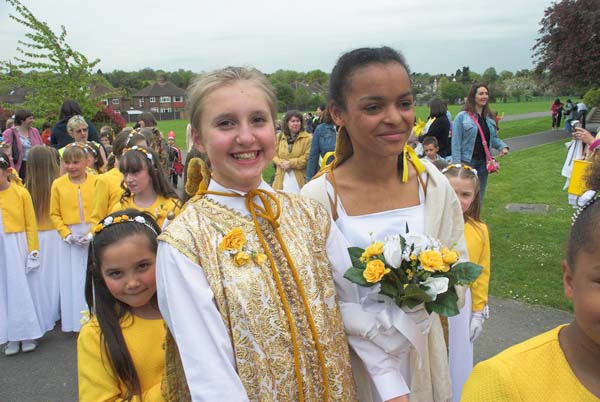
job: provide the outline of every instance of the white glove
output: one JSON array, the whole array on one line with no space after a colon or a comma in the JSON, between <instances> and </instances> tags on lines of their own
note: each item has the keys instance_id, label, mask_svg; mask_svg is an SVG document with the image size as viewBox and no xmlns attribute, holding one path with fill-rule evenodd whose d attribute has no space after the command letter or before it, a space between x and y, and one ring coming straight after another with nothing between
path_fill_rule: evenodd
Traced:
<instances>
[{"instance_id":1,"label":"white glove","mask_svg":"<svg viewBox=\"0 0 600 402\"><path fill-rule=\"evenodd\" d=\"M477 312L472 312L470 322L470 343L474 343L481 334L483 330L483 324L485 320L484 316L483 311L475 311Z\"/></svg>"},{"instance_id":2,"label":"white glove","mask_svg":"<svg viewBox=\"0 0 600 402\"><path fill-rule=\"evenodd\" d=\"M26 275L32 271L39 269L40 265L39 256L39 251L35 250L28 254L26 262L25 271Z\"/></svg>"},{"instance_id":3,"label":"white glove","mask_svg":"<svg viewBox=\"0 0 600 402\"><path fill-rule=\"evenodd\" d=\"M378 319L378 313L375 312L365 311L361 305L357 303L341 303L340 305L345 331L348 336L357 336L368 340L392 356L399 357L410 352L411 344L409 340L393 326L384 326Z\"/></svg>"},{"instance_id":4,"label":"white glove","mask_svg":"<svg viewBox=\"0 0 600 402\"><path fill-rule=\"evenodd\" d=\"M77 245L78 245L82 247L87 247L93 238L93 234L89 233L88 234L82 237L77 241Z\"/></svg>"},{"instance_id":5,"label":"white glove","mask_svg":"<svg viewBox=\"0 0 600 402\"><path fill-rule=\"evenodd\" d=\"M401 308L415 323L419 329L422 334L428 334L432 323L430 315L425 308L424 302L412 308L412 309L406 306L402 306Z\"/></svg>"},{"instance_id":6,"label":"white glove","mask_svg":"<svg viewBox=\"0 0 600 402\"><path fill-rule=\"evenodd\" d=\"M68 234L63 240L70 245L75 245L77 244L77 240L75 238L72 234Z\"/></svg>"}]
</instances>

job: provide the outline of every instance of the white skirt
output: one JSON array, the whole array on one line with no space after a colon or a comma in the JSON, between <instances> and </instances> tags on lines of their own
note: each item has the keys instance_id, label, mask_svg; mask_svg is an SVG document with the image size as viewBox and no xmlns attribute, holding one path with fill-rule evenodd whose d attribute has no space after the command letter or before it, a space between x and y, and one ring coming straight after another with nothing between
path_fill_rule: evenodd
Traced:
<instances>
[{"instance_id":1,"label":"white skirt","mask_svg":"<svg viewBox=\"0 0 600 402\"><path fill-rule=\"evenodd\" d=\"M84 292L87 265L88 247L82 247L61 241L58 250L58 256L60 264L59 271L60 300L61 322L62 331L67 332L79 332L80 326L81 312L87 309ZM74 225L69 225L72 235L78 238L85 236L89 232L90 224L76 224Z\"/></svg>"},{"instance_id":2,"label":"white skirt","mask_svg":"<svg viewBox=\"0 0 600 402\"><path fill-rule=\"evenodd\" d=\"M48 329L52 329L60 317L60 306L59 265L59 248L63 241L57 231L53 230L38 231L40 246L40 258L42 282L44 289L44 297L46 309L43 322Z\"/></svg>"},{"instance_id":3,"label":"white skirt","mask_svg":"<svg viewBox=\"0 0 600 402\"><path fill-rule=\"evenodd\" d=\"M14 233L5 233L0 212L0 345L9 341L19 341L35 339L42 337L44 332L39 320L34 300L28 282L28 275L39 275L39 270L26 275L25 269L28 252L28 243L24 232Z\"/></svg>"},{"instance_id":4,"label":"white skirt","mask_svg":"<svg viewBox=\"0 0 600 402\"><path fill-rule=\"evenodd\" d=\"M473 345L470 341L470 323L472 304L471 290L467 288L465 296L465 305L460 309L460 313L456 316L448 318L449 335L449 363L452 386L453 401L460 401L462 390L473 368Z\"/></svg>"}]
</instances>

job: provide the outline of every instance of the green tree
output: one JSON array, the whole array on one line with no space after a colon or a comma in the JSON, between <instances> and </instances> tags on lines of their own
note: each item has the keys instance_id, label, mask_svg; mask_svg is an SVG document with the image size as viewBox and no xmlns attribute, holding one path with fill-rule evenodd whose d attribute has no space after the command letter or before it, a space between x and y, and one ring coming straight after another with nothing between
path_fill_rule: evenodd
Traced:
<instances>
[{"instance_id":1,"label":"green tree","mask_svg":"<svg viewBox=\"0 0 600 402\"><path fill-rule=\"evenodd\" d=\"M494 67L488 67L484 72L481 79L486 83L490 84L494 83L499 80L497 79L499 78L497 73Z\"/></svg>"},{"instance_id":2,"label":"green tree","mask_svg":"<svg viewBox=\"0 0 600 402\"><path fill-rule=\"evenodd\" d=\"M286 111L288 105L293 104L294 100L294 91L290 85L282 82L275 82L273 83L278 101L278 108L280 112Z\"/></svg>"},{"instance_id":3,"label":"green tree","mask_svg":"<svg viewBox=\"0 0 600 402\"><path fill-rule=\"evenodd\" d=\"M457 82L449 82L443 84L441 90L441 95L442 99L446 100L450 103L456 103L457 100L461 99L466 96L466 92L465 87L461 84Z\"/></svg>"},{"instance_id":4,"label":"green tree","mask_svg":"<svg viewBox=\"0 0 600 402\"><path fill-rule=\"evenodd\" d=\"M78 102L87 116L92 117L101 109L96 98L94 99L90 88L92 81L96 79L92 72L94 67L99 63L99 59L90 61L81 53L73 49L66 40L67 34L65 27L61 25L60 34L55 34L46 23L37 19L26 6L18 0L5 0L16 9L16 15L10 14L10 18L32 30L25 35L28 41L20 41L16 51L21 55L10 61L0 61L0 68L5 74L2 80L7 80L13 88L19 86L29 90L24 106L29 109L37 116L51 118L57 114L62 103L67 99L72 99Z\"/></svg>"},{"instance_id":5,"label":"green tree","mask_svg":"<svg viewBox=\"0 0 600 402\"><path fill-rule=\"evenodd\" d=\"M500 72L500 80L504 81L505 80L513 77L515 75L511 72L506 70L504 70Z\"/></svg>"}]
</instances>

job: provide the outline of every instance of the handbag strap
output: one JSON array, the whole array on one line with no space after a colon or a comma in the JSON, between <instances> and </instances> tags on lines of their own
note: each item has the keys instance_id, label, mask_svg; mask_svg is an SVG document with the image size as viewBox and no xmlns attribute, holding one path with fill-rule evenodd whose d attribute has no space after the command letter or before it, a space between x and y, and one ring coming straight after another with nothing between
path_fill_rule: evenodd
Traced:
<instances>
[{"instance_id":1,"label":"handbag strap","mask_svg":"<svg viewBox=\"0 0 600 402\"><path fill-rule=\"evenodd\" d=\"M469 113L469 115L476 125L478 129L478 131L481 137L484 150L485 154L486 154L486 158L488 162L493 159L490 153L486 139L482 129L479 123L477 117L476 119L472 112L467 112Z\"/></svg>"}]
</instances>

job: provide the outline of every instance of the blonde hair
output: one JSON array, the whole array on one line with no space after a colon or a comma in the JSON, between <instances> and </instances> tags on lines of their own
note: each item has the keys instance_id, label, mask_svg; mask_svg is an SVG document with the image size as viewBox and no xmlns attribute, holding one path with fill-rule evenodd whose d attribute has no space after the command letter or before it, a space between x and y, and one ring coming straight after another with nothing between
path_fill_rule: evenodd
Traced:
<instances>
[{"instance_id":1,"label":"blonde hair","mask_svg":"<svg viewBox=\"0 0 600 402\"><path fill-rule=\"evenodd\" d=\"M79 127L84 125L87 129L88 125L83 116L79 115L75 115L68 120L67 125L67 130L70 135L72 135L72 132Z\"/></svg>"},{"instance_id":2,"label":"blonde hair","mask_svg":"<svg viewBox=\"0 0 600 402\"><path fill-rule=\"evenodd\" d=\"M88 151L86 145L79 143L71 143L66 146L62 155L62 160L67 163L72 161L87 160Z\"/></svg>"},{"instance_id":3,"label":"blonde hair","mask_svg":"<svg viewBox=\"0 0 600 402\"><path fill-rule=\"evenodd\" d=\"M50 209L51 187L54 180L59 176L58 153L54 148L41 145L32 147L28 155L26 182L25 184L27 189L31 195L36 216L37 222L40 223L47 222L50 217Z\"/></svg>"},{"instance_id":4,"label":"blonde hair","mask_svg":"<svg viewBox=\"0 0 600 402\"><path fill-rule=\"evenodd\" d=\"M268 80L264 75L254 68L236 67L228 67L217 70L201 75L194 79L187 91L187 110L192 128L199 132L201 117L206 97L216 90L239 81L249 81L264 93L268 105L271 112L273 124L275 124L276 119L277 105L276 96L272 86Z\"/></svg>"}]
</instances>

